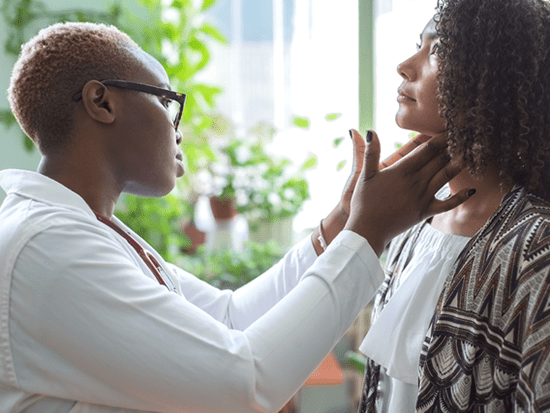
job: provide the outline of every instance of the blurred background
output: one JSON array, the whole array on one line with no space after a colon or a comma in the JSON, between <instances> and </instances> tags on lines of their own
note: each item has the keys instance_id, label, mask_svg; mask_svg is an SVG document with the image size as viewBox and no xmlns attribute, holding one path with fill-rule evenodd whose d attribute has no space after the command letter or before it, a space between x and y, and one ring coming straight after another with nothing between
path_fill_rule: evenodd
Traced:
<instances>
[{"instance_id":1,"label":"blurred background","mask_svg":"<svg viewBox=\"0 0 550 413\"><path fill-rule=\"evenodd\" d=\"M410 133L395 126L397 88L401 80L396 71L397 65L415 52L421 30L433 14L437 0L341 0L335 3L306 0L41 0L2 0L0 15L0 102L0 168L36 169L41 156L15 122L6 97L10 74L22 44L45 26L60 21L93 21L116 25L165 66L174 90L189 94L181 127L187 172L170 195L156 200L123 196L115 213L168 259L222 288L236 288L271 266L292 245L306 236L336 204L351 167L351 143L348 130L355 127L365 136L366 130L374 127L382 142L382 158L387 156L408 139ZM362 357L355 352L368 327L368 308L334 351L333 357L325 362L288 407L288 411L313 412L355 412L361 386ZM0 201L6 196L0 190Z\"/></svg>"}]
</instances>

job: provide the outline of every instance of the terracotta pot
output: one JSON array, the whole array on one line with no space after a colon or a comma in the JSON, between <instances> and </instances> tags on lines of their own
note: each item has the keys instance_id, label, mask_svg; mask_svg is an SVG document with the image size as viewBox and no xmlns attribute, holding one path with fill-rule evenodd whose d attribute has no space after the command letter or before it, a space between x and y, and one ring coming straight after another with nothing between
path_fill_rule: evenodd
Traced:
<instances>
[{"instance_id":1,"label":"terracotta pot","mask_svg":"<svg viewBox=\"0 0 550 413\"><path fill-rule=\"evenodd\" d=\"M187 223L182 229L189 239L191 243L188 247L182 248L182 252L191 255L196 253L199 246L203 245L206 241L206 233L200 230L191 222Z\"/></svg>"},{"instance_id":2,"label":"terracotta pot","mask_svg":"<svg viewBox=\"0 0 550 413\"><path fill-rule=\"evenodd\" d=\"M234 206L235 201L234 198L226 198L210 197L209 199L212 212L215 219L227 219L232 218L238 214L238 213Z\"/></svg>"}]
</instances>

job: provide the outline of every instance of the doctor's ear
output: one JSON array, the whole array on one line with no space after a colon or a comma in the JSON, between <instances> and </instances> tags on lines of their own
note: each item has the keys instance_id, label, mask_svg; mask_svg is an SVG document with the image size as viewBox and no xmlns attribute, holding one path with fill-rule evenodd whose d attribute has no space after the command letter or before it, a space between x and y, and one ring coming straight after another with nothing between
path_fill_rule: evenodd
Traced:
<instances>
[{"instance_id":1,"label":"doctor's ear","mask_svg":"<svg viewBox=\"0 0 550 413\"><path fill-rule=\"evenodd\" d=\"M108 88L100 82L96 80L92 80L87 82L82 91L82 101L86 111L90 117L101 123L112 123L116 117L116 104L114 100L114 96Z\"/></svg>"}]
</instances>

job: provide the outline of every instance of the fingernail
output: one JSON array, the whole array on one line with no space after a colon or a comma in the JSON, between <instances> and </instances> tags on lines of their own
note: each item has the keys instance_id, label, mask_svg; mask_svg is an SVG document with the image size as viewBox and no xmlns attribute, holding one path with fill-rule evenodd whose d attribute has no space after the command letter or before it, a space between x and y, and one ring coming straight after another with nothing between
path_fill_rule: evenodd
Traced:
<instances>
[{"instance_id":1,"label":"fingernail","mask_svg":"<svg viewBox=\"0 0 550 413\"><path fill-rule=\"evenodd\" d=\"M476 193L476 189L473 189L469 190L467 194L469 198L470 197L472 196Z\"/></svg>"},{"instance_id":2,"label":"fingernail","mask_svg":"<svg viewBox=\"0 0 550 413\"><path fill-rule=\"evenodd\" d=\"M373 138L373 134L371 130L368 130L367 133L366 138L366 142L369 143L371 142Z\"/></svg>"},{"instance_id":3,"label":"fingernail","mask_svg":"<svg viewBox=\"0 0 550 413\"><path fill-rule=\"evenodd\" d=\"M354 139L353 138L353 136L351 128L349 131L350 138Z\"/></svg>"}]
</instances>

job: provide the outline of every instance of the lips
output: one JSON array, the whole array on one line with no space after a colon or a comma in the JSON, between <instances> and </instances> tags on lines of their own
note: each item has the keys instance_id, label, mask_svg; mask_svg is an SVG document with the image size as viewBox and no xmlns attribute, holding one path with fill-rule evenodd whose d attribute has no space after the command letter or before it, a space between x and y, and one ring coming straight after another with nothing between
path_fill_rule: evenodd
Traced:
<instances>
[{"instance_id":1,"label":"lips","mask_svg":"<svg viewBox=\"0 0 550 413\"><path fill-rule=\"evenodd\" d=\"M402 89L401 88L397 90L398 94L398 100L410 100L416 102L416 100L412 98L409 94Z\"/></svg>"},{"instance_id":2,"label":"lips","mask_svg":"<svg viewBox=\"0 0 550 413\"><path fill-rule=\"evenodd\" d=\"M177 177L181 177L185 173L185 169L183 161L183 154L182 152L178 152L175 157L177 161L177 170L178 168L177 174L176 172Z\"/></svg>"}]
</instances>

